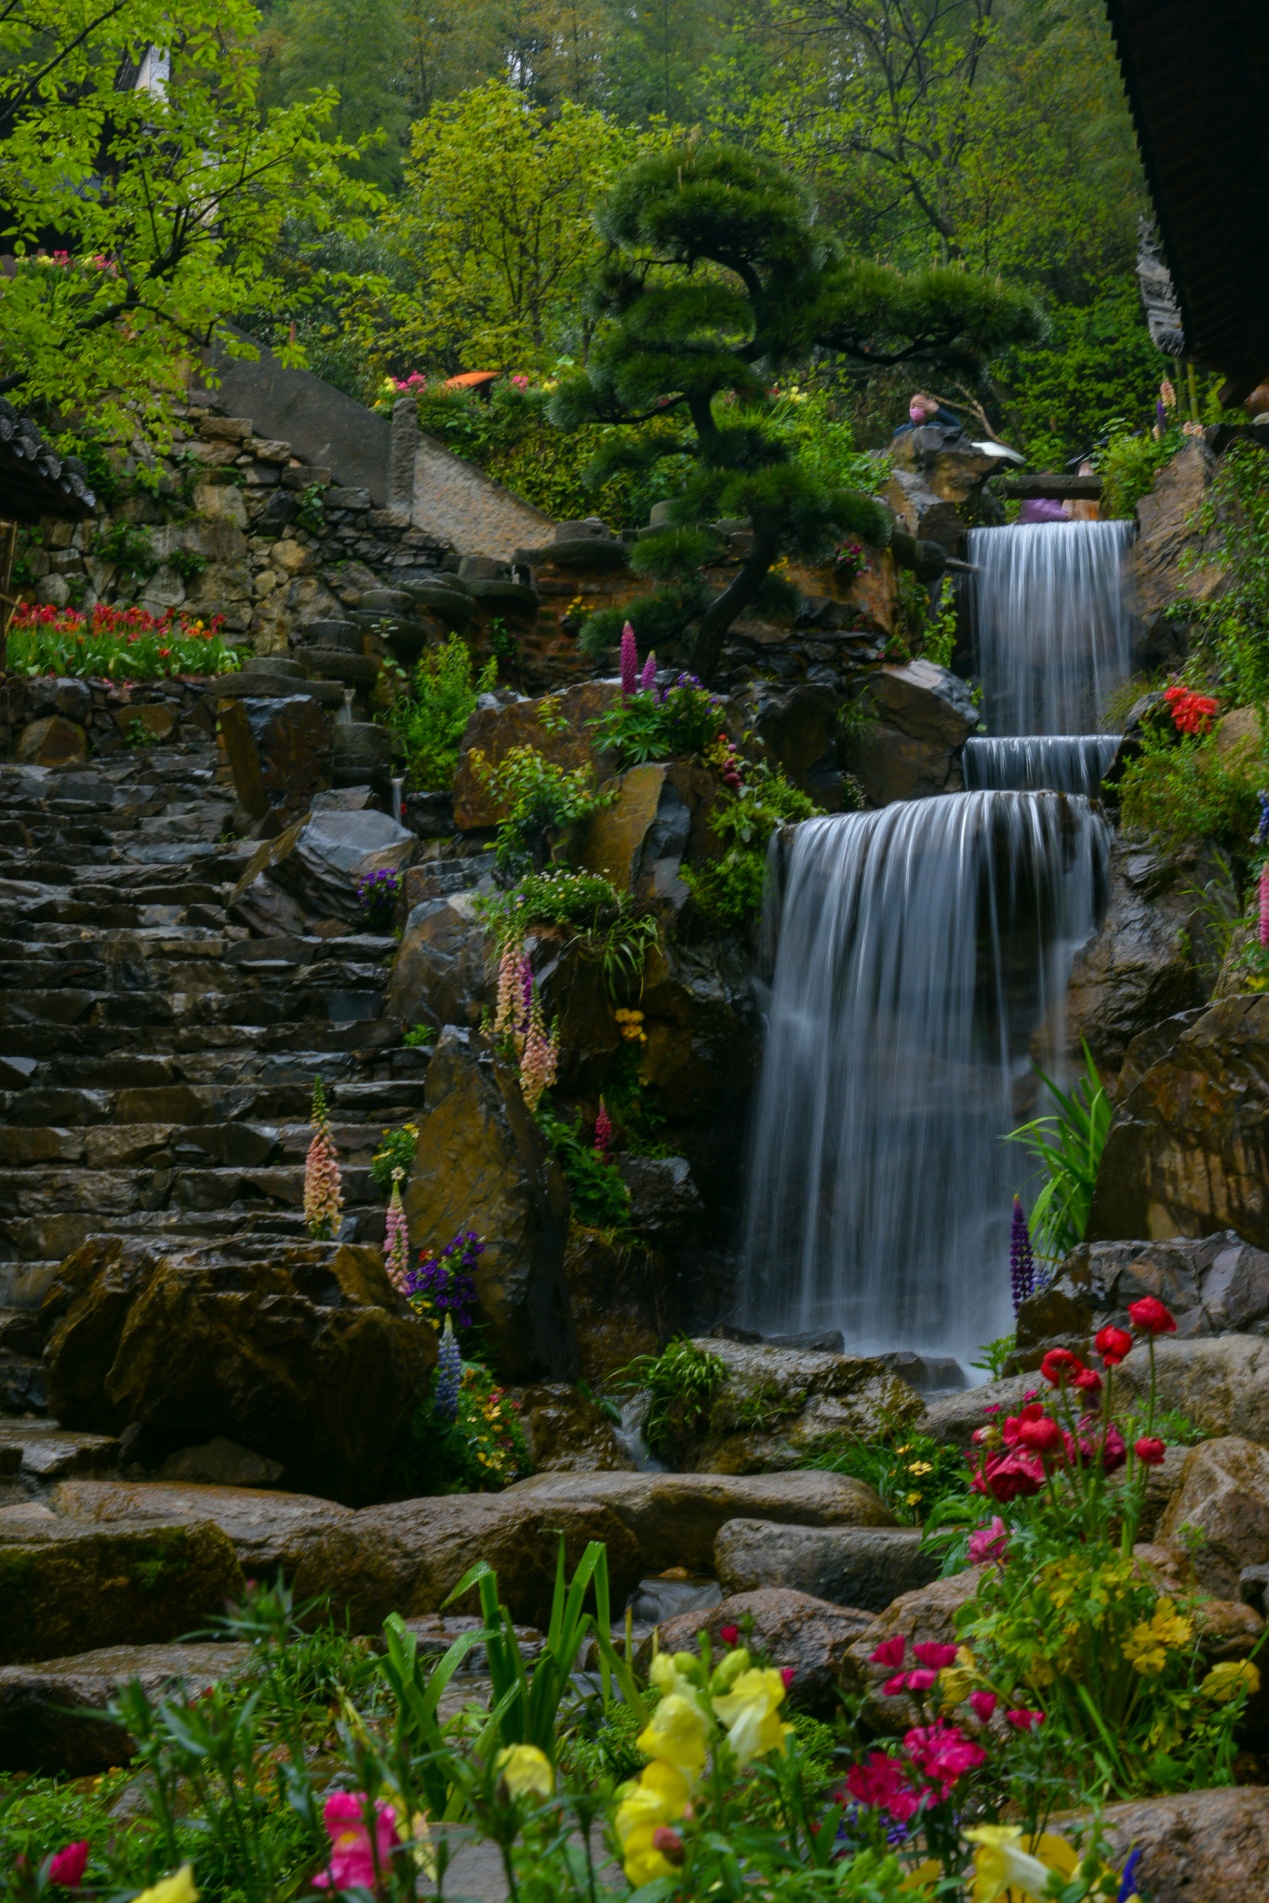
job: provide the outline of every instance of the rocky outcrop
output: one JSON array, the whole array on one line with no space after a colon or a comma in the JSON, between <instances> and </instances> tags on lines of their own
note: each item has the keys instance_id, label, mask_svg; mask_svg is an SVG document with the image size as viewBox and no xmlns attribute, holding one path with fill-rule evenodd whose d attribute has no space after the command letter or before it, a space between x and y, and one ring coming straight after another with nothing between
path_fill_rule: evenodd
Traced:
<instances>
[{"instance_id":1,"label":"rocky outcrop","mask_svg":"<svg viewBox=\"0 0 1269 1903\"><path fill-rule=\"evenodd\" d=\"M0 1770L83 1777L129 1762L136 1743L122 1727L104 1720L106 1707L120 1689L136 1680L152 1703L176 1694L194 1700L216 1684L231 1684L249 1665L252 1650L247 1644L199 1642L180 1644L120 1644L34 1664L0 1666Z\"/></svg>"},{"instance_id":2,"label":"rocky outcrop","mask_svg":"<svg viewBox=\"0 0 1269 1903\"><path fill-rule=\"evenodd\" d=\"M229 1539L213 1524L122 1525L96 1530L70 1526L35 1504L0 1510L0 1664L64 1657L72 1646L97 1647L171 1640L205 1625L243 1591L245 1580Z\"/></svg>"},{"instance_id":3,"label":"rocky outcrop","mask_svg":"<svg viewBox=\"0 0 1269 1903\"><path fill-rule=\"evenodd\" d=\"M613 1421L597 1403L568 1383L543 1383L514 1392L535 1472L580 1473L610 1470L634 1470L634 1462L615 1437Z\"/></svg>"},{"instance_id":4,"label":"rocky outcrop","mask_svg":"<svg viewBox=\"0 0 1269 1903\"><path fill-rule=\"evenodd\" d=\"M1228 869L1209 857L1164 855L1131 838L1119 837L1111 847L1109 901L1100 928L1077 955L1069 983L1064 1018L1068 1057L1078 1066L1085 1039L1105 1082L1112 1083L1133 1040L1166 1019L1204 1004L1216 980L1220 959L1201 889L1224 891L1228 885Z\"/></svg>"},{"instance_id":5,"label":"rocky outcrop","mask_svg":"<svg viewBox=\"0 0 1269 1903\"><path fill-rule=\"evenodd\" d=\"M571 771L582 767L603 778L605 762L595 745L591 723L609 711L620 698L620 687L616 682L588 681L535 700L503 694L487 696L472 715L462 739L454 792L455 823L462 830L494 826L505 815L483 777L481 768L499 765L513 748L530 747L561 768Z\"/></svg>"},{"instance_id":6,"label":"rocky outcrop","mask_svg":"<svg viewBox=\"0 0 1269 1903\"><path fill-rule=\"evenodd\" d=\"M967 684L949 670L922 659L869 671L857 704L863 718L853 726L844 747L844 764L861 784L874 807L960 789L959 751L979 722Z\"/></svg>"},{"instance_id":7,"label":"rocky outcrop","mask_svg":"<svg viewBox=\"0 0 1269 1903\"><path fill-rule=\"evenodd\" d=\"M573 1223L570 1229L563 1270L577 1347L579 1377L593 1385L600 1384L642 1354L656 1354L685 1319L679 1280L668 1261L658 1252L615 1240L608 1232Z\"/></svg>"},{"instance_id":8,"label":"rocky outcrop","mask_svg":"<svg viewBox=\"0 0 1269 1903\"><path fill-rule=\"evenodd\" d=\"M1193 1552L1194 1573L1201 1587L1223 1599L1237 1599L1242 1570L1269 1563L1269 1449L1235 1435L1202 1443L1190 1451L1182 1468L1179 1484L1159 1528L1157 1537L1164 1543L1177 1539L1183 1528L1194 1528L1204 1536Z\"/></svg>"},{"instance_id":9,"label":"rocky outcrop","mask_svg":"<svg viewBox=\"0 0 1269 1903\"><path fill-rule=\"evenodd\" d=\"M1149 1294L1161 1299L1176 1318L1178 1340L1234 1333L1269 1334L1269 1254L1246 1243L1231 1230L1197 1241L1179 1237L1156 1243L1123 1241L1080 1244L1059 1267L1050 1283L1020 1306L1017 1318L1017 1352L1023 1367L1037 1367L1048 1347L1068 1346L1087 1353L1098 1330L1107 1325L1128 1326L1127 1306Z\"/></svg>"},{"instance_id":10,"label":"rocky outcrop","mask_svg":"<svg viewBox=\"0 0 1269 1903\"><path fill-rule=\"evenodd\" d=\"M413 906L408 915L385 1001L385 1012L406 1027L422 1022L440 1028L448 1024L475 1027L485 1006L492 1002L493 987L490 966L490 939L468 892L430 898Z\"/></svg>"},{"instance_id":11,"label":"rocky outcrop","mask_svg":"<svg viewBox=\"0 0 1269 1903\"><path fill-rule=\"evenodd\" d=\"M857 1440L874 1435L881 1423L914 1418L920 1412L920 1398L879 1360L723 1340L710 1337L694 1345L724 1362L727 1377L711 1398L706 1419L681 1449L683 1464L699 1471L738 1474L772 1472L793 1467L809 1457L840 1453Z\"/></svg>"},{"instance_id":12,"label":"rocky outcrop","mask_svg":"<svg viewBox=\"0 0 1269 1903\"><path fill-rule=\"evenodd\" d=\"M44 1315L51 1328L46 1354L51 1409L66 1424L111 1432L139 1425L152 1448L179 1448L219 1433L282 1463L291 1480L344 1501L373 1499L435 1355L435 1340L388 1283L379 1251L366 1246L314 1243L183 1251L116 1237L96 1237L64 1261L45 1301Z\"/></svg>"},{"instance_id":13,"label":"rocky outcrop","mask_svg":"<svg viewBox=\"0 0 1269 1903\"><path fill-rule=\"evenodd\" d=\"M791 686L757 681L731 700L734 720L761 745L769 762L826 810L837 811L843 806L843 781L838 758L836 734L841 701L838 691L826 682L808 682Z\"/></svg>"},{"instance_id":14,"label":"rocky outcrop","mask_svg":"<svg viewBox=\"0 0 1269 1903\"><path fill-rule=\"evenodd\" d=\"M474 1230L486 1244L476 1268L477 1297L495 1365L506 1380L571 1379L577 1360L562 1271L568 1223L567 1187L523 1101L516 1078L480 1037L449 1025L440 1038L428 1072L425 1106L405 1201L412 1240L417 1247L441 1250L459 1231Z\"/></svg>"},{"instance_id":15,"label":"rocky outcrop","mask_svg":"<svg viewBox=\"0 0 1269 1903\"><path fill-rule=\"evenodd\" d=\"M726 1649L719 1635L724 1627L739 1627L744 1620L751 1620L751 1645L777 1668L793 1673L787 1692L787 1709L831 1718L840 1700L838 1683L847 1646L872 1624L867 1612L829 1603L804 1592L785 1588L736 1592L706 1612L686 1612L662 1623L656 1633L661 1651L696 1650L701 1634L708 1634L716 1658ZM652 1653L650 1643L639 1654L636 1663L645 1672Z\"/></svg>"},{"instance_id":16,"label":"rocky outcrop","mask_svg":"<svg viewBox=\"0 0 1269 1903\"><path fill-rule=\"evenodd\" d=\"M1203 1433L1211 1437L1239 1436L1269 1448L1269 1343L1257 1337L1233 1335L1182 1342L1165 1336L1156 1343L1156 1368L1159 1407L1182 1412ZM1149 1361L1145 1347L1137 1347L1116 1372L1116 1382L1127 1395L1143 1402L1149 1387Z\"/></svg>"},{"instance_id":17,"label":"rocky outcrop","mask_svg":"<svg viewBox=\"0 0 1269 1903\"><path fill-rule=\"evenodd\" d=\"M333 765L332 715L313 696L298 693L281 697L226 698L220 703L219 726L239 803L251 820L258 820L271 810L286 818L307 811L313 794L332 785Z\"/></svg>"},{"instance_id":18,"label":"rocky outcrop","mask_svg":"<svg viewBox=\"0 0 1269 1903\"><path fill-rule=\"evenodd\" d=\"M1269 1247L1269 995L1226 998L1181 1031L1172 1047L1142 1074L1118 1105L1105 1146L1086 1233L1089 1239L1199 1237L1230 1228L1256 1247Z\"/></svg>"},{"instance_id":19,"label":"rocky outcrop","mask_svg":"<svg viewBox=\"0 0 1269 1903\"><path fill-rule=\"evenodd\" d=\"M1203 444L1192 440L1159 471L1150 490L1137 504L1138 536L1134 543L1129 570L1129 605L1143 623L1148 638L1166 637L1165 612L1179 601L1205 602L1219 592L1226 578L1217 556L1219 530L1203 531L1198 520L1216 465Z\"/></svg>"},{"instance_id":20,"label":"rocky outcrop","mask_svg":"<svg viewBox=\"0 0 1269 1903\"><path fill-rule=\"evenodd\" d=\"M576 861L583 869L599 874L641 904L654 906L662 916L672 920L691 896L680 872L683 864L697 864L716 853L719 847L710 825L710 814L723 788L715 775L691 761L640 764L605 784L612 803L596 812L581 829L576 848Z\"/></svg>"},{"instance_id":21,"label":"rocky outcrop","mask_svg":"<svg viewBox=\"0 0 1269 1903\"><path fill-rule=\"evenodd\" d=\"M717 1577L727 1594L751 1592L761 1588L790 1588L826 1601L879 1613L904 1593L929 1585L939 1574L938 1556L923 1551L920 1528L807 1527L736 1518L724 1524L715 1540L714 1561Z\"/></svg>"},{"instance_id":22,"label":"rocky outcrop","mask_svg":"<svg viewBox=\"0 0 1269 1903\"><path fill-rule=\"evenodd\" d=\"M1122 1863L1134 1848L1142 1854L1135 1873L1138 1891L1155 1903L1245 1903L1263 1889L1265 1871L1269 1869L1269 1809L1262 1786L1196 1791L1108 1806L1099 1819L1114 1860Z\"/></svg>"},{"instance_id":23,"label":"rocky outcrop","mask_svg":"<svg viewBox=\"0 0 1269 1903\"><path fill-rule=\"evenodd\" d=\"M517 1483L500 1497L503 1501L529 1503L536 1511L565 1510L585 1501L609 1508L637 1541L644 1573L652 1574L677 1566L707 1577L712 1570L714 1541L724 1522L737 1517L808 1526L888 1526L894 1519L870 1487L844 1476L814 1470L789 1473L737 1476L697 1473L653 1473L538 1476Z\"/></svg>"}]
</instances>

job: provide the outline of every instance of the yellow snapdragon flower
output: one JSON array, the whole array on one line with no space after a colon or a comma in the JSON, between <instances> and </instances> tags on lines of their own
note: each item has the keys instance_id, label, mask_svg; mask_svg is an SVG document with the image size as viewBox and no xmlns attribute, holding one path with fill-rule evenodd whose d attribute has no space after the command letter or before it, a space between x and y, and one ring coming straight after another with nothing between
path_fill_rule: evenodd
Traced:
<instances>
[{"instance_id":1,"label":"yellow snapdragon flower","mask_svg":"<svg viewBox=\"0 0 1269 1903\"><path fill-rule=\"evenodd\" d=\"M693 1786L702 1774L709 1751L711 1724L695 1693L675 1690L663 1696L648 1724L636 1740L639 1749L651 1758L662 1760L676 1768Z\"/></svg>"},{"instance_id":2,"label":"yellow snapdragon flower","mask_svg":"<svg viewBox=\"0 0 1269 1903\"><path fill-rule=\"evenodd\" d=\"M199 1895L193 1880L192 1865L186 1864L173 1874L142 1892L134 1899L134 1903L196 1903Z\"/></svg>"},{"instance_id":3,"label":"yellow snapdragon flower","mask_svg":"<svg viewBox=\"0 0 1269 1903\"><path fill-rule=\"evenodd\" d=\"M1250 1660L1221 1662L1213 1666L1199 1686L1199 1693L1220 1703L1229 1702L1244 1689L1253 1697L1260 1689L1261 1677L1258 1667Z\"/></svg>"},{"instance_id":4,"label":"yellow snapdragon flower","mask_svg":"<svg viewBox=\"0 0 1269 1903\"><path fill-rule=\"evenodd\" d=\"M786 1735L791 1728L779 1719L777 1711L785 1696L785 1686L780 1670L751 1668L738 1676L729 1692L713 1699L714 1712L728 1730L728 1739L741 1768L772 1751L784 1752Z\"/></svg>"},{"instance_id":5,"label":"yellow snapdragon flower","mask_svg":"<svg viewBox=\"0 0 1269 1903\"><path fill-rule=\"evenodd\" d=\"M495 1770L499 1772L513 1799L530 1794L547 1800L552 1795L554 1786L554 1770L544 1753L537 1747L526 1744L518 1744L501 1749L495 1760Z\"/></svg>"},{"instance_id":6,"label":"yellow snapdragon flower","mask_svg":"<svg viewBox=\"0 0 1269 1903\"><path fill-rule=\"evenodd\" d=\"M1066 1876L1074 1875L1080 1861L1073 1847L1062 1838L1047 1833L1026 1847L1020 1826L985 1826L963 1832L966 1840L976 1845L971 1903L995 1903L1006 1895L1009 1903L1043 1903L1051 1871Z\"/></svg>"},{"instance_id":7,"label":"yellow snapdragon flower","mask_svg":"<svg viewBox=\"0 0 1269 1903\"><path fill-rule=\"evenodd\" d=\"M685 1815L690 1797L690 1782L676 1766L666 1760L655 1760L645 1767L638 1781L625 1784L618 1790L619 1804L614 1825L623 1856L623 1865L628 1881L636 1887L671 1872L673 1867L652 1842L657 1828L674 1824Z\"/></svg>"}]
</instances>

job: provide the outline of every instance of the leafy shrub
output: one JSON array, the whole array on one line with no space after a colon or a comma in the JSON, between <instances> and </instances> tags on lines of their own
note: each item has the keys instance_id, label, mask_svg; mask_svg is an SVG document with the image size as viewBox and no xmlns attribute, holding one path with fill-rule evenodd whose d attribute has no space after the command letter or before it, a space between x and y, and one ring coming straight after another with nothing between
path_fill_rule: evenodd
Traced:
<instances>
[{"instance_id":1,"label":"leafy shrub","mask_svg":"<svg viewBox=\"0 0 1269 1903\"><path fill-rule=\"evenodd\" d=\"M418 1136L418 1126L410 1121L394 1129L385 1129L382 1133L383 1141L372 1157L371 1168L373 1180L382 1195L389 1196L392 1188L393 1170L399 1167L408 1175L413 1165Z\"/></svg>"},{"instance_id":2,"label":"leafy shrub","mask_svg":"<svg viewBox=\"0 0 1269 1903\"><path fill-rule=\"evenodd\" d=\"M528 927L542 924L576 926L578 935L569 943L578 946L583 956L601 964L608 993L616 1002L634 986L641 990L646 957L659 937L655 916L634 911L631 900L600 875L561 868L523 875L508 891L479 898L476 902L501 949L520 945Z\"/></svg>"},{"instance_id":3,"label":"leafy shrub","mask_svg":"<svg viewBox=\"0 0 1269 1903\"><path fill-rule=\"evenodd\" d=\"M479 695L495 687L497 663L492 660L476 678L469 649L459 636L453 634L445 643L420 655L409 689L395 701L386 718L403 736L408 784L420 790L445 791L452 786L457 769L459 744Z\"/></svg>"},{"instance_id":4,"label":"leafy shrub","mask_svg":"<svg viewBox=\"0 0 1269 1903\"><path fill-rule=\"evenodd\" d=\"M427 1048L435 1039L436 1031L435 1026L425 1023L418 1023L406 1030L403 1035L402 1042L405 1047L411 1049Z\"/></svg>"},{"instance_id":5,"label":"leafy shrub","mask_svg":"<svg viewBox=\"0 0 1269 1903\"><path fill-rule=\"evenodd\" d=\"M114 564L122 573L131 574L137 581L143 581L153 574L160 564L148 530L123 522L115 522L96 542L94 552L100 560Z\"/></svg>"},{"instance_id":6,"label":"leafy shrub","mask_svg":"<svg viewBox=\"0 0 1269 1903\"><path fill-rule=\"evenodd\" d=\"M1177 612L1189 622L1191 657L1185 676L1204 686L1212 679L1231 705L1265 706L1269 701L1269 471L1265 468L1263 452L1250 445L1236 442L1222 459L1195 523L1204 534L1216 531L1217 558L1225 570L1223 585L1205 603L1178 603Z\"/></svg>"},{"instance_id":7,"label":"leafy shrub","mask_svg":"<svg viewBox=\"0 0 1269 1903\"><path fill-rule=\"evenodd\" d=\"M167 563L184 581L189 582L205 571L208 566L208 557L199 551L179 546L168 556Z\"/></svg>"},{"instance_id":8,"label":"leafy shrub","mask_svg":"<svg viewBox=\"0 0 1269 1903\"><path fill-rule=\"evenodd\" d=\"M1186 440L1179 425L1172 425L1159 439L1148 433L1113 432L1105 449L1098 450L1092 460L1102 480L1101 511L1103 518L1130 518L1135 512L1137 502L1150 490L1159 471L1177 452Z\"/></svg>"},{"instance_id":9,"label":"leafy shrub","mask_svg":"<svg viewBox=\"0 0 1269 1903\"><path fill-rule=\"evenodd\" d=\"M19 604L11 620L8 641L8 666L16 673L31 675L50 673L67 676L137 680L228 673L240 668L238 656L221 638L222 617L214 617L209 625L183 615L153 615L140 608L121 609L98 605L88 615L69 609Z\"/></svg>"},{"instance_id":10,"label":"leafy shrub","mask_svg":"<svg viewBox=\"0 0 1269 1903\"><path fill-rule=\"evenodd\" d=\"M568 1123L543 1103L537 1110L537 1120L549 1148L559 1163L569 1184L572 1214L582 1223L598 1228L621 1232L627 1228L630 1211L629 1192L613 1158L582 1137L583 1123L580 1115Z\"/></svg>"},{"instance_id":11,"label":"leafy shrub","mask_svg":"<svg viewBox=\"0 0 1269 1903\"><path fill-rule=\"evenodd\" d=\"M1084 1077L1066 1092L1035 1067L1054 1104L1056 1113L1037 1118L1009 1133L1007 1140L1022 1143L1046 1175L1032 1209L1029 1228L1041 1254L1051 1261L1061 1260L1084 1238L1097 1175L1113 1112L1086 1040L1082 1044L1085 1066Z\"/></svg>"},{"instance_id":12,"label":"leafy shrub","mask_svg":"<svg viewBox=\"0 0 1269 1903\"><path fill-rule=\"evenodd\" d=\"M1174 847L1192 839L1209 839L1236 855L1243 856L1259 820L1258 790L1267 780L1265 745L1246 745L1221 753L1211 736L1187 737L1177 740L1165 734L1144 734L1141 753L1126 764L1119 786L1121 819L1125 828L1140 828L1161 846Z\"/></svg>"},{"instance_id":13,"label":"leafy shrub","mask_svg":"<svg viewBox=\"0 0 1269 1903\"><path fill-rule=\"evenodd\" d=\"M490 765L479 750L471 755L473 766L504 811L496 843L496 859L500 871L510 876L541 869L566 832L609 803L614 796L595 792L593 772L586 768L567 769L544 757L535 747L523 746L510 749L499 764Z\"/></svg>"},{"instance_id":14,"label":"leafy shrub","mask_svg":"<svg viewBox=\"0 0 1269 1903\"><path fill-rule=\"evenodd\" d=\"M960 1499L968 1495L971 1475L963 1453L901 1423L868 1441L858 1439L842 1453L808 1460L807 1467L853 1476L871 1487L902 1524L921 1525L929 1518L935 1503L949 1496Z\"/></svg>"},{"instance_id":15,"label":"leafy shrub","mask_svg":"<svg viewBox=\"0 0 1269 1903\"><path fill-rule=\"evenodd\" d=\"M402 1483L427 1495L500 1490L532 1472L532 1463L519 1419L518 1404L497 1384L490 1369L477 1360L462 1362L456 1421L450 1422L438 1418L434 1410L436 1375L432 1377L427 1399L412 1418L399 1477Z\"/></svg>"},{"instance_id":16,"label":"leafy shrub","mask_svg":"<svg viewBox=\"0 0 1269 1903\"><path fill-rule=\"evenodd\" d=\"M720 800L710 814L712 829L726 848L720 857L697 867L683 867L682 876L708 923L720 929L729 929L759 915L763 904L767 849L772 834L780 824L796 823L816 816L822 809L765 763L746 768L747 780L738 790Z\"/></svg>"},{"instance_id":17,"label":"leafy shrub","mask_svg":"<svg viewBox=\"0 0 1269 1903\"><path fill-rule=\"evenodd\" d=\"M597 747L614 755L621 770L638 764L675 758L699 756L715 745L724 726L725 712L722 701L691 676L684 674L668 689L648 689L629 695L607 713L591 723Z\"/></svg>"},{"instance_id":18,"label":"leafy shrub","mask_svg":"<svg viewBox=\"0 0 1269 1903\"><path fill-rule=\"evenodd\" d=\"M639 1356L613 1380L613 1385L643 1390L649 1399L642 1429L650 1451L671 1463L704 1428L713 1399L728 1378L726 1363L718 1356L697 1347L686 1337L675 1337L658 1356Z\"/></svg>"}]
</instances>

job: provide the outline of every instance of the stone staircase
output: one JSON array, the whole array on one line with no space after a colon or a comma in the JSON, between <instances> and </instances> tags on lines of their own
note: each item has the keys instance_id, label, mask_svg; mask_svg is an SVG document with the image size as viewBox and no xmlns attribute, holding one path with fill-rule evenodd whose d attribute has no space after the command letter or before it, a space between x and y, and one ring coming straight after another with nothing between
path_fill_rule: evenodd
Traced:
<instances>
[{"instance_id":1,"label":"stone staircase","mask_svg":"<svg viewBox=\"0 0 1269 1903\"><path fill-rule=\"evenodd\" d=\"M38 1307L57 1264L93 1232L170 1239L184 1250L202 1244L303 1238L303 1171L313 1079L325 1080L343 1173L346 1240L382 1241L384 1207L368 1167L384 1128L407 1120L422 1104L428 1054L400 1047L399 1028L380 1016L395 942L331 921L330 936L254 937L224 909L254 847L222 837L233 806L218 777L216 748L210 741L133 752L70 770L0 766L0 1272L0 1410L40 1411L44 1399Z\"/></svg>"}]
</instances>

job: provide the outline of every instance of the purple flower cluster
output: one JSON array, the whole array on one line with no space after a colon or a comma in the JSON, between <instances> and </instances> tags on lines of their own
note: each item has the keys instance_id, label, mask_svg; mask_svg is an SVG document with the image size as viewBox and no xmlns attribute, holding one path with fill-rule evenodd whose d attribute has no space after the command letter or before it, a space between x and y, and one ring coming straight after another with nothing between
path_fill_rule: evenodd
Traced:
<instances>
[{"instance_id":1,"label":"purple flower cluster","mask_svg":"<svg viewBox=\"0 0 1269 1903\"><path fill-rule=\"evenodd\" d=\"M379 868L364 875L357 881L357 899L371 924L391 925L400 888L399 872L391 868Z\"/></svg>"},{"instance_id":2,"label":"purple flower cluster","mask_svg":"<svg viewBox=\"0 0 1269 1903\"><path fill-rule=\"evenodd\" d=\"M433 1413L436 1417L452 1423L457 1420L461 1381L461 1357L458 1343L453 1331L451 1318L447 1316L446 1325L439 1344Z\"/></svg>"},{"instance_id":3,"label":"purple flower cluster","mask_svg":"<svg viewBox=\"0 0 1269 1903\"><path fill-rule=\"evenodd\" d=\"M1037 1284L1036 1271L1028 1223L1021 1201L1015 1195L1010 1232L1010 1269L1012 1301L1015 1314L1026 1299L1036 1292Z\"/></svg>"},{"instance_id":4,"label":"purple flower cluster","mask_svg":"<svg viewBox=\"0 0 1269 1903\"><path fill-rule=\"evenodd\" d=\"M486 1246L472 1230L458 1233L437 1256L425 1251L421 1256L418 1266L408 1271L405 1289L406 1297L432 1307L438 1316L451 1317L456 1328L465 1330L473 1324L476 1299L474 1269L477 1260Z\"/></svg>"}]
</instances>

